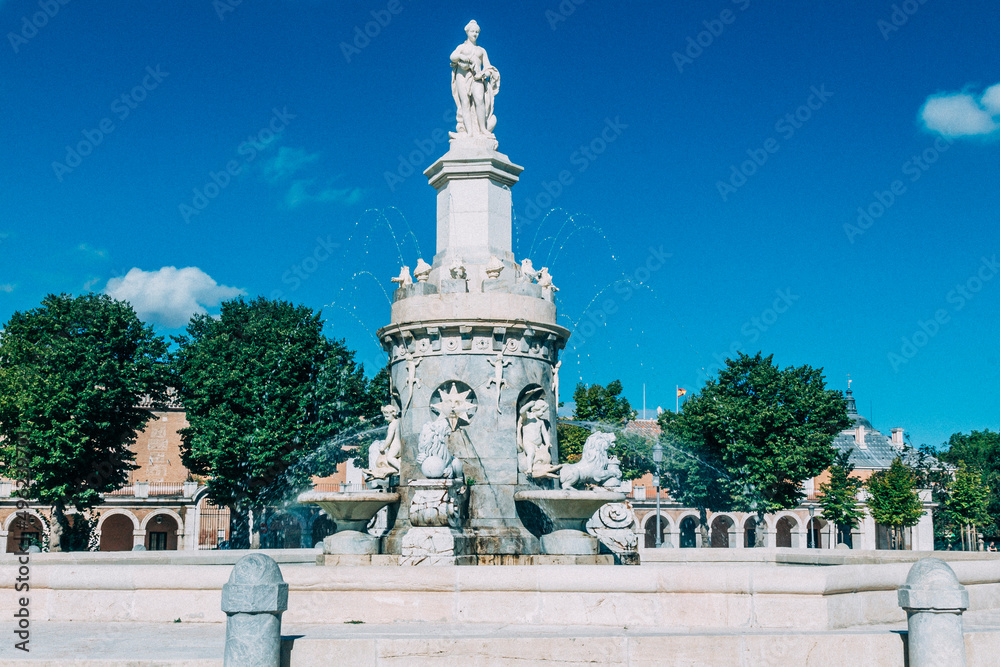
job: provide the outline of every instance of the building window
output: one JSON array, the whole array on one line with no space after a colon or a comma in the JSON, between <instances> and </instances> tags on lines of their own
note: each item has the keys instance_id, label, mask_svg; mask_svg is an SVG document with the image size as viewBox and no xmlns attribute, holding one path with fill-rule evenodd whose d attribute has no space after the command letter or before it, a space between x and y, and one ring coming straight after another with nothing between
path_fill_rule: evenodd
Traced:
<instances>
[{"instance_id":1,"label":"building window","mask_svg":"<svg viewBox=\"0 0 1000 667\"><path fill-rule=\"evenodd\" d=\"M149 550L154 551L167 549L167 532L149 532Z\"/></svg>"}]
</instances>

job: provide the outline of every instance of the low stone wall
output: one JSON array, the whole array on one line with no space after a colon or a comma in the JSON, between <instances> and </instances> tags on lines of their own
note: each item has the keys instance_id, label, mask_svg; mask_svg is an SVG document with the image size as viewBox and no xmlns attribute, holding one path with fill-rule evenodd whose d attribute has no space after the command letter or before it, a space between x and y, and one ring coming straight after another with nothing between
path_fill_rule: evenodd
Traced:
<instances>
[{"instance_id":1,"label":"low stone wall","mask_svg":"<svg viewBox=\"0 0 1000 667\"><path fill-rule=\"evenodd\" d=\"M814 566L735 562L722 564L704 562L631 566L331 567L286 563L281 568L290 591L285 623L331 622L481 624L496 623L501 614L505 623L672 629L697 628L822 630L901 622L905 619L895 595L910 569L908 563ZM39 621L149 622L224 622L220 608L221 590L232 569L230 564L152 564L131 553L109 559L103 554L37 554L32 556L31 599L33 618ZM1000 610L1000 559L951 561L958 579L969 589L970 613ZM0 563L0 587L11 588L17 574L10 558ZM226 558L244 554L233 550Z\"/></svg>"}]
</instances>

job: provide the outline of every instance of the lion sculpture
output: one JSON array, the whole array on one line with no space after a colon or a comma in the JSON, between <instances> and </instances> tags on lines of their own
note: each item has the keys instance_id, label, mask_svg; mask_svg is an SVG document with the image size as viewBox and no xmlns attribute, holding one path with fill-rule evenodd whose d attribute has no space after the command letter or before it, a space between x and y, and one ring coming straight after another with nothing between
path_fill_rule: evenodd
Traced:
<instances>
[{"instance_id":1,"label":"lion sculpture","mask_svg":"<svg viewBox=\"0 0 1000 667\"><path fill-rule=\"evenodd\" d=\"M584 444L581 458L579 462L563 466L559 473L560 486L565 489L574 487L578 485L612 487L620 486L622 482L622 476L619 459L609 455L608 451L615 441L616 437L613 433L595 432L588 437Z\"/></svg>"}]
</instances>

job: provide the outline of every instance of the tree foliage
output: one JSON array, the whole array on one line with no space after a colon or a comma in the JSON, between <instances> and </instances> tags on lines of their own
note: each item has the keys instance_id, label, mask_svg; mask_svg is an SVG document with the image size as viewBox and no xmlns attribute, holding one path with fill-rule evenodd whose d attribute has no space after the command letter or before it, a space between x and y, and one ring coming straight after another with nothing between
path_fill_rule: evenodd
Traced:
<instances>
[{"instance_id":1,"label":"tree foliage","mask_svg":"<svg viewBox=\"0 0 1000 667\"><path fill-rule=\"evenodd\" d=\"M598 384L588 386L582 383L577 384L573 394L573 399L575 403L574 416L576 420L588 422L596 422L609 426L622 427L637 417L637 411L632 408L628 400L622 394L624 385L618 380L614 380L605 387Z\"/></svg>"},{"instance_id":2,"label":"tree foliage","mask_svg":"<svg viewBox=\"0 0 1000 667\"><path fill-rule=\"evenodd\" d=\"M964 464L968 468L979 472L982 482L989 490L987 512L990 518L982 526L983 533L993 538L1000 538L1000 433L987 429L983 431L972 431L968 433L955 433L948 439L948 448L937 454L941 460L954 465Z\"/></svg>"},{"instance_id":3,"label":"tree foliage","mask_svg":"<svg viewBox=\"0 0 1000 667\"><path fill-rule=\"evenodd\" d=\"M918 478L914 471L907 467L898 456L888 469L877 471L870 476L866 483L868 494L867 504L869 512L875 521L892 529L893 548L898 548L901 544L901 528L916 525L925 512L917 490Z\"/></svg>"},{"instance_id":4,"label":"tree foliage","mask_svg":"<svg viewBox=\"0 0 1000 667\"><path fill-rule=\"evenodd\" d=\"M710 379L700 393L686 402L683 410L670 425L669 431L681 447L702 462L703 466L689 465L704 491L694 494L728 500L734 509L756 513L760 524L765 514L797 506L802 498L801 483L825 470L834 460L833 437L850 424L846 416L846 405L841 392L826 389L822 371L808 366L779 368L773 364L773 356L738 354L737 359L728 359L716 378Z\"/></svg>"},{"instance_id":5,"label":"tree foliage","mask_svg":"<svg viewBox=\"0 0 1000 667\"><path fill-rule=\"evenodd\" d=\"M5 326L0 344L0 432L4 439L0 446L0 473L9 478L18 478L11 466L16 447L27 460L31 480L21 495L52 507L57 525L53 527L57 538L51 548L86 548L91 525L85 511L102 502L102 495L126 485L135 456L129 447L152 413L139 407L141 397L149 396L153 405L162 404L165 393L165 342L139 320L128 303L93 293L75 297L65 294L47 296L38 309L15 313ZM75 507L75 530L66 512Z\"/></svg>"},{"instance_id":6,"label":"tree foliage","mask_svg":"<svg viewBox=\"0 0 1000 667\"><path fill-rule=\"evenodd\" d=\"M314 452L335 435L359 424L362 414L373 412L362 368L355 364L352 353L343 343L325 338L321 317L305 306L259 298L252 301L237 299L223 303L219 319L197 314L188 325L186 335L175 338L178 348L172 357L176 386L186 406L189 427L181 431L183 463L195 473L207 476L208 495L217 503L229 506L234 516L233 547L247 546L250 535L242 531L242 526L258 527L263 508L283 501L308 484L311 475L328 475L345 456L339 448L323 448L323 455L314 458L315 469L292 468L304 455Z\"/></svg>"},{"instance_id":7,"label":"tree foliage","mask_svg":"<svg viewBox=\"0 0 1000 667\"><path fill-rule=\"evenodd\" d=\"M838 527L838 543L849 543L850 532L864 516L864 511L858 502L857 495L864 484L860 478L851 476L855 466L850 462L850 451L845 451L838 454L829 469L829 480L820 485L818 501L822 508L822 515Z\"/></svg>"}]
</instances>

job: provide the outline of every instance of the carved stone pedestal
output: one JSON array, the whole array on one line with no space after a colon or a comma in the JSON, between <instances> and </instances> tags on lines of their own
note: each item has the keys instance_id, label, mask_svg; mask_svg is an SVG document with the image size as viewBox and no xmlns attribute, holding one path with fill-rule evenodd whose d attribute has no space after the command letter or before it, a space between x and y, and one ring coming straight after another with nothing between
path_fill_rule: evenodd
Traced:
<instances>
[{"instance_id":1,"label":"carved stone pedestal","mask_svg":"<svg viewBox=\"0 0 1000 667\"><path fill-rule=\"evenodd\" d=\"M400 560L400 565L448 565L465 564L471 560L468 539L461 530L467 511L469 492L464 480L452 479L425 479L411 481L410 486L412 495L409 510L410 527L402 538Z\"/></svg>"}]
</instances>

